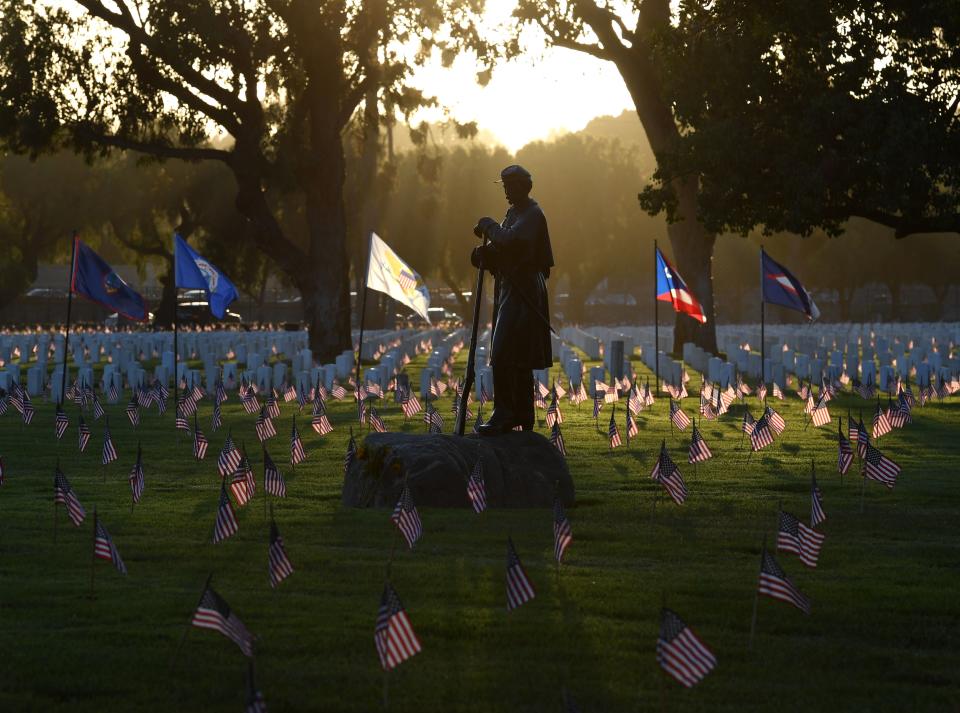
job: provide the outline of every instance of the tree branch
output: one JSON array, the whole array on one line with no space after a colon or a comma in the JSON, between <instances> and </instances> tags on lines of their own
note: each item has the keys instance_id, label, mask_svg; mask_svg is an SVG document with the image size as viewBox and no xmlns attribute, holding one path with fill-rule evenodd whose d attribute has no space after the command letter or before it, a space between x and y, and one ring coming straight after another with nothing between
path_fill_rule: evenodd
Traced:
<instances>
[{"instance_id":1,"label":"tree branch","mask_svg":"<svg viewBox=\"0 0 960 713\"><path fill-rule=\"evenodd\" d=\"M920 216L902 216L874 209L851 209L850 215L866 219L893 229L895 238L902 239L911 235L929 233L960 233L960 214L924 217Z\"/></svg>"},{"instance_id":2,"label":"tree branch","mask_svg":"<svg viewBox=\"0 0 960 713\"><path fill-rule=\"evenodd\" d=\"M604 48L592 43L583 43L561 36L549 27L541 18L537 17L536 20L537 24L546 35L550 43L555 46L584 53L604 61L612 61L612 59L608 54Z\"/></svg>"},{"instance_id":3,"label":"tree branch","mask_svg":"<svg viewBox=\"0 0 960 713\"><path fill-rule=\"evenodd\" d=\"M189 161L218 160L230 165L233 156L230 152L217 149L194 147L179 147L153 142L146 142L96 131L83 127L78 127L73 130L79 138L95 143L163 158L172 158Z\"/></svg>"}]
</instances>

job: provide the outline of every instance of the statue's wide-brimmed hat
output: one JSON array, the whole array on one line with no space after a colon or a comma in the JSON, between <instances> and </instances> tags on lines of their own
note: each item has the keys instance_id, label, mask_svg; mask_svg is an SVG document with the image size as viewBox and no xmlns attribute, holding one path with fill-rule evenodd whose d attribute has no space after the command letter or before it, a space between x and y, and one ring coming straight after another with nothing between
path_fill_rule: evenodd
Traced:
<instances>
[{"instance_id":1,"label":"statue's wide-brimmed hat","mask_svg":"<svg viewBox=\"0 0 960 713\"><path fill-rule=\"evenodd\" d=\"M500 180L496 183L504 183L510 181L532 181L532 174L520 165L510 165L503 169L500 175Z\"/></svg>"}]
</instances>

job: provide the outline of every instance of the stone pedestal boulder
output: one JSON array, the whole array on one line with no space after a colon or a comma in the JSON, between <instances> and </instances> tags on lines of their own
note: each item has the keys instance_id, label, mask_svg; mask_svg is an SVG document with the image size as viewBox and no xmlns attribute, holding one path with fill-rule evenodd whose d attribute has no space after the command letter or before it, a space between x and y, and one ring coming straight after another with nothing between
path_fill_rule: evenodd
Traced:
<instances>
[{"instance_id":1,"label":"stone pedestal boulder","mask_svg":"<svg viewBox=\"0 0 960 713\"><path fill-rule=\"evenodd\" d=\"M370 433L358 447L358 457L346 474L342 494L342 504L353 507L395 507L405 478L417 506L471 508L466 492L467 481L478 458L482 459L488 507L513 507L520 508L551 507L557 494L566 507L574 504L574 485L565 460L546 438L536 432L513 432L499 436L481 438L473 434L462 437L438 434Z\"/></svg>"}]
</instances>

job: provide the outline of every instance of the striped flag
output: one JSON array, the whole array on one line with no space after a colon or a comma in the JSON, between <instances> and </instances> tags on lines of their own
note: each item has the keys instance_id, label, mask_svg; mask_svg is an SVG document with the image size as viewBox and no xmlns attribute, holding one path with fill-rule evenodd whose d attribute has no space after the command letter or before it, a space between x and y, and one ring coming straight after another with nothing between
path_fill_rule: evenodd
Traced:
<instances>
[{"instance_id":1,"label":"striped flag","mask_svg":"<svg viewBox=\"0 0 960 713\"><path fill-rule=\"evenodd\" d=\"M893 428L889 417L880 405L878 400L873 421L872 438L876 440L890 432Z\"/></svg>"},{"instance_id":2,"label":"striped flag","mask_svg":"<svg viewBox=\"0 0 960 713\"><path fill-rule=\"evenodd\" d=\"M199 461L205 458L209 443L205 436L199 428L199 427L195 416L193 453L195 459Z\"/></svg>"},{"instance_id":3,"label":"striped flag","mask_svg":"<svg viewBox=\"0 0 960 713\"><path fill-rule=\"evenodd\" d=\"M554 500L554 552L558 565L562 560L566 549L572 542L572 530L559 497Z\"/></svg>"},{"instance_id":4,"label":"striped flag","mask_svg":"<svg viewBox=\"0 0 960 713\"><path fill-rule=\"evenodd\" d=\"M238 645L243 653L249 657L253 657L254 636L249 632L241 621L232 611L228 604L208 585L192 618L191 624L196 627L214 630L222 634Z\"/></svg>"},{"instance_id":5,"label":"striped flag","mask_svg":"<svg viewBox=\"0 0 960 713\"><path fill-rule=\"evenodd\" d=\"M838 423L838 471L841 476L847 473L854 458L854 454L850 442L844 436L842 432L842 418Z\"/></svg>"},{"instance_id":6,"label":"striped flag","mask_svg":"<svg viewBox=\"0 0 960 713\"><path fill-rule=\"evenodd\" d=\"M58 441L61 440L69 425L69 421L67 416L60 405L58 403L55 416L55 434Z\"/></svg>"},{"instance_id":7,"label":"striped flag","mask_svg":"<svg viewBox=\"0 0 960 713\"><path fill-rule=\"evenodd\" d=\"M422 524L408 487L404 485L397 503L391 517L391 521L395 524L411 550L422 535Z\"/></svg>"},{"instance_id":8,"label":"striped flag","mask_svg":"<svg viewBox=\"0 0 960 713\"><path fill-rule=\"evenodd\" d=\"M507 608L508 613L535 597L535 590L525 571L512 543L512 539L508 537L507 562L506 574Z\"/></svg>"},{"instance_id":9,"label":"striped flag","mask_svg":"<svg viewBox=\"0 0 960 713\"><path fill-rule=\"evenodd\" d=\"M260 442L263 443L268 439L276 436L276 429L272 421L266 413L263 407L259 413L255 425L255 431Z\"/></svg>"},{"instance_id":10,"label":"striped flag","mask_svg":"<svg viewBox=\"0 0 960 713\"><path fill-rule=\"evenodd\" d=\"M811 421L815 427L820 427L830 423L831 417L825 401L822 395L820 399L810 413Z\"/></svg>"},{"instance_id":11,"label":"striped flag","mask_svg":"<svg viewBox=\"0 0 960 713\"><path fill-rule=\"evenodd\" d=\"M639 431L637 424L629 408L625 409L626 419L625 432L626 432L628 444L630 439L636 437Z\"/></svg>"},{"instance_id":12,"label":"striped flag","mask_svg":"<svg viewBox=\"0 0 960 713\"><path fill-rule=\"evenodd\" d=\"M226 488L226 482L222 480L221 490L218 507L213 538L215 544L221 542L234 534L238 531L238 526L233 507L229 499Z\"/></svg>"},{"instance_id":13,"label":"striped flag","mask_svg":"<svg viewBox=\"0 0 960 713\"><path fill-rule=\"evenodd\" d=\"M767 397L768 391L765 382L761 382L757 389L757 393L756 394L759 402L764 403ZM774 387L774 396L779 390L779 386L778 388L774 382L773 389Z\"/></svg>"},{"instance_id":14,"label":"striped flag","mask_svg":"<svg viewBox=\"0 0 960 713\"><path fill-rule=\"evenodd\" d=\"M867 478L875 480L892 489L901 470L900 466L890 459L885 456L876 448L868 443L866 446L866 452L864 458L864 474Z\"/></svg>"},{"instance_id":15,"label":"striped flag","mask_svg":"<svg viewBox=\"0 0 960 713\"><path fill-rule=\"evenodd\" d=\"M666 448L664 439L661 444L660 452L650 476L652 480L661 484L676 504L683 504L687 495L687 490L680 471L670 456Z\"/></svg>"},{"instance_id":16,"label":"striped flag","mask_svg":"<svg viewBox=\"0 0 960 713\"><path fill-rule=\"evenodd\" d=\"M420 642L415 633L397 594L389 582L386 582L382 596L375 626L375 644L382 668L386 671L391 670L404 661L419 653L422 649Z\"/></svg>"},{"instance_id":17,"label":"striped flag","mask_svg":"<svg viewBox=\"0 0 960 713\"><path fill-rule=\"evenodd\" d=\"M268 551L268 559L269 581L272 588L276 588L286 577L293 573L293 568L285 551L284 544L274 520L271 520L270 535L270 543Z\"/></svg>"},{"instance_id":18,"label":"striped flag","mask_svg":"<svg viewBox=\"0 0 960 713\"><path fill-rule=\"evenodd\" d=\"M264 408L267 414L272 418L280 418L280 410L276 396L272 395L266 399Z\"/></svg>"},{"instance_id":19,"label":"striped flag","mask_svg":"<svg viewBox=\"0 0 960 713\"><path fill-rule=\"evenodd\" d=\"M679 430L685 430L691 423L690 419L683 411L679 403L671 399L670 404L670 419L675 427Z\"/></svg>"},{"instance_id":20,"label":"striped flag","mask_svg":"<svg viewBox=\"0 0 960 713\"><path fill-rule=\"evenodd\" d=\"M764 414L755 422L753 431L750 435L751 447L754 452L761 450L773 443L773 436L769 426L766 414Z\"/></svg>"},{"instance_id":21,"label":"striped flag","mask_svg":"<svg viewBox=\"0 0 960 713\"><path fill-rule=\"evenodd\" d=\"M296 426L296 417L294 414L291 437L290 456L291 465L295 466L305 460L306 455L302 441Z\"/></svg>"},{"instance_id":22,"label":"striped flag","mask_svg":"<svg viewBox=\"0 0 960 713\"><path fill-rule=\"evenodd\" d=\"M862 459L865 457L867 448L869 444L869 435L867 430L864 425L862 413L857 426L857 444L858 456Z\"/></svg>"},{"instance_id":23,"label":"striped flag","mask_svg":"<svg viewBox=\"0 0 960 713\"><path fill-rule=\"evenodd\" d=\"M601 398L601 394L600 390L595 388L593 403L593 417L597 420L603 405L603 402Z\"/></svg>"},{"instance_id":24,"label":"striped flag","mask_svg":"<svg viewBox=\"0 0 960 713\"><path fill-rule=\"evenodd\" d=\"M374 431L381 433L387 431L385 424L376 409L372 404L369 408L369 414L368 416L370 428Z\"/></svg>"},{"instance_id":25,"label":"striped flag","mask_svg":"<svg viewBox=\"0 0 960 713\"><path fill-rule=\"evenodd\" d=\"M175 429L180 430L184 430L188 432L191 430L183 408L183 404L177 406L175 421Z\"/></svg>"},{"instance_id":26,"label":"striped flag","mask_svg":"<svg viewBox=\"0 0 960 713\"><path fill-rule=\"evenodd\" d=\"M131 399L126 408L126 414L131 424L134 428L138 427L140 422L139 407L135 393L131 398Z\"/></svg>"},{"instance_id":27,"label":"striped flag","mask_svg":"<svg viewBox=\"0 0 960 713\"><path fill-rule=\"evenodd\" d=\"M779 435L785 430L786 426L785 420L783 418L778 412L771 407L767 405L764 415L766 416L769 426Z\"/></svg>"},{"instance_id":28,"label":"striped flag","mask_svg":"<svg viewBox=\"0 0 960 713\"><path fill-rule=\"evenodd\" d=\"M91 432L84 420L81 414L78 421L78 447L80 452L84 452L91 438Z\"/></svg>"},{"instance_id":29,"label":"striped flag","mask_svg":"<svg viewBox=\"0 0 960 713\"><path fill-rule=\"evenodd\" d=\"M632 386L628 396L628 410L636 417L643 410L643 404L636 382Z\"/></svg>"},{"instance_id":30,"label":"striped flag","mask_svg":"<svg viewBox=\"0 0 960 713\"><path fill-rule=\"evenodd\" d=\"M232 439L232 435L228 433L228 436L222 448L218 457L218 472L221 478L223 478L235 472L240 464L241 456Z\"/></svg>"},{"instance_id":31,"label":"striped flag","mask_svg":"<svg viewBox=\"0 0 960 713\"><path fill-rule=\"evenodd\" d=\"M401 403L401 407L404 414L405 418L410 418L421 411L422 407L420 402L416 396L408 386L404 391ZM481 397L481 403L483 402Z\"/></svg>"},{"instance_id":32,"label":"striped flag","mask_svg":"<svg viewBox=\"0 0 960 713\"><path fill-rule=\"evenodd\" d=\"M357 446L351 429L350 437L348 443L348 444L344 458L344 475L346 476L351 466L357 457Z\"/></svg>"},{"instance_id":33,"label":"striped flag","mask_svg":"<svg viewBox=\"0 0 960 713\"><path fill-rule=\"evenodd\" d=\"M559 423L556 423L551 427L550 442L565 458L566 454L565 443L561 431Z\"/></svg>"},{"instance_id":34,"label":"striped flag","mask_svg":"<svg viewBox=\"0 0 960 713\"><path fill-rule=\"evenodd\" d=\"M812 568L816 568L821 546L826 536L801 522L791 514L781 511L778 514L778 527L777 550L796 554L804 565Z\"/></svg>"},{"instance_id":35,"label":"striped flag","mask_svg":"<svg viewBox=\"0 0 960 713\"><path fill-rule=\"evenodd\" d=\"M483 475L482 461L479 457L468 479L467 488L467 494L476 513L479 513L485 510L487 506L486 499L485 483Z\"/></svg>"},{"instance_id":36,"label":"striped flag","mask_svg":"<svg viewBox=\"0 0 960 713\"><path fill-rule=\"evenodd\" d=\"M745 409L743 417L742 428L742 433L749 435L753 433L756 421L749 409Z\"/></svg>"},{"instance_id":37,"label":"striped flag","mask_svg":"<svg viewBox=\"0 0 960 713\"><path fill-rule=\"evenodd\" d=\"M254 496L256 487L253 472L248 459L244 453L237 468L233 474L230 485L230 490L237 502L238 507L242 507Z\"/></svg>"},{"instance_id":38,"label":"striped flag","mask_svg":"<svg viewBox=\"0 0 960 713\"><path fill-rule=\"evenodd\" d=\"M94 393L93 398L93 405L94 419L98 420L105 415L105 410L102 405L98 397Z\"/></svg>"},{"instance_id":39,"label":"striped flag","mask_svg":"<svg viewBox=\"0 0 960 713\"><path fill-rule=\"evenodd\" d=\"M5 469L2 457L0 457L0 487L4 484L5 473Z\"/></svg>"},{"instance_id":40,"label":"striped flag","mask_svg":"<svg viewBox=\"0 0 960 713\"><path fill-rule=\"evenodd\" d=\"M266 492L277 497L285 497L286 493L285 481L282 475L267 451L264 447L263 452L264 476L264 487Z\"/></svg>"},{"instance_id":41,"label":"striped flag","mask_svg":"<svg viewBox=\"0 0 960 713\"><path fill-rule=\"evenodd\" d=\"M127 569L118 551L116 546L105 527L99 519L95 509L94 518L95 533L94 544L94 554L96 558L104 559L112 562L113 564L120 573L126 575Z\"/></svg>"},{"instance_id":42,"label":"striped flag","mask_svg":"<svg viewBox=\"0 0 960 713\"><path fill-rule=\"evenodd\" d=\"M662 669L688 689L702 680L716 665L716 657L711 651L674 611L664 607L661 612L660 631L656 646L656 658Z\"/></svg>"},{"instance_id":43,"label":"striped flag","mask_svg":"<svg viewBox=\"0 0 960 713\"><path fill-rule=\"evenodd\" d=\"M429 426L429 433L434 434L442 433L443 425L444 424L442 416L439 412L429 404L425 413L425 421Z\"/></svg>"},{"instance_id":44,"label":"striped flag","mask_svg":"<svg viewBox=\"0 0 960 713\"><path fill-rule=\"evenodd\" d=\"M712 458L712 453L703 438L695 423L694 422L689 452L688 459L691 464L705 461Z\"/></svg>"},{"instance_id":45,"label":"striped flag","mask_svg":"<svg viewBox=\"0 0 960 713\"><path fill-rule=\"evenodd\" d=\"M780 386L775 382L773 382L772 387L772 393L774 397L781 401L785 399L783 392Z\"/></svg>"},{"instance_id":46,"label":"striped flag","mask_svg":"<svg viewBox=\"0 0 960 713\"><path fill-rule=\"evenodd\" d=\"M79 526L85 518L85 511L71 487L66 477L57 466L54 479L54 503L61 503L66 506L68 515L75 526Z\"/></svg>"},{"instance_id":47,"label":"striped flag","mask_svg":"<svg viewBox=\"0 0 960 713\"><path fill-rule=\"evenodd\" d=\"M142 465L142 449L138 443L138 449L136 462L132 468L128 479L131 489L133 504L139 503L143 493L145 484L144 479L144 473Z\"/></svg>"},{"instance_id":48,"label":"striped flag","mask_svg":"<svg viewBox=\"0 0 960 713\"><path fill-rule=\"evenodd\" d=\"M764 546L761 556L761 564L758 585L758 593L793 605L808 615L811 609L810 600L801 593L788 578L784 571Z\"/></svg>"},{"instance_id":49,"label":"striped flag","mask_svg":"<svg viewBox=\"0 0 960 713\"><path fill-rule=\"evenodd\" d=\"M102 465L106 465L114 461L119 457L113 443L109 428L109 417L105 423L103 448L102 449Z\"/></svg>"},{"instance_id":50,"label":"striped flag","mask_svg":"<svg viewBox=\"0 0 960 713\"><path fill-rule=\"evenodd\" d=\"M211 430L215 432L222 427L222 418L221 407L219 403L215 402L214 404L211 421Z\"/></svg>"},{"instance_id":51,"label":"striped flag","mask_svg":"<svg viewBox=\"0 0 960 713\"><path fill-rule=\"evenodd\" d=\"M609 445L611 449L619 447L622 443L618 428L615 419L615 407L611 413L608 429Z\"/></svg>"},{"instance_id":52,"label":"striped flag","mask_svg":"<svg viewBox=\"0 0 960 713\"><path fill-rule=\"evenodd\" d=\"M559 405L556 391L554 389L552 396L545 418L546 425L552 428L555 423L559 424L563 423L563 416Z\"/></svg>"},{"instance_id":53,"label":"striped flag","mask_svg":"<svg viewBox=\"0 0 960 713\"><path fill-rule=\"evenodd\" d=\"M827 519L823 506L822 495L817 483L814 471L812 469L811 474L812 481L811 488L811 527L816 527Z\"/></svg>"}]
</instances>

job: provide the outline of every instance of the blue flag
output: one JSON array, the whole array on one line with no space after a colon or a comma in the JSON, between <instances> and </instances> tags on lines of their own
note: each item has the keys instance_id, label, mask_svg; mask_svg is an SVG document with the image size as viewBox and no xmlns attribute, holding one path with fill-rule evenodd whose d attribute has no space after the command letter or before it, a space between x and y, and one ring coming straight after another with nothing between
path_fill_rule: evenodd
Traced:
<instances>
[{"instance_id":1,"label":"blue flag","mask_svg":"<svg viewBox=\"0 0 960 713\"><path fill-rule=\"evenodd\" d=\"M765 251L761 248L761 270L762 300L768 303L780 305L804 313L809 320L816 320L819 316L819 311L809 294L797 278L784 267L772 259Z\"/></svg>"},{"instance_id":2,"label":"blue flag","mask_svg":"<svg viewBox=\"0 0 960 713\"><path fill-rule=\"evenodd\" d=\"M124 282L108 263L75 236L75 257L71 280L71 291L108 308L129 319L137 321L147 321L147 314L143 297Z\"/></svg>"},{"instance_id":3,"label":"blue flag","mask_svg":"<svg viewBox=\"0 0 960 713\"><path fill-rule=\"evenodd\" d=\"M206 292L211 312L219 319L223 318L230 303L238 298L237 290L224 273L193 250L179 234L174 234L175 278L176 288L201 289Z\"/></svg>"}]
</instances>

